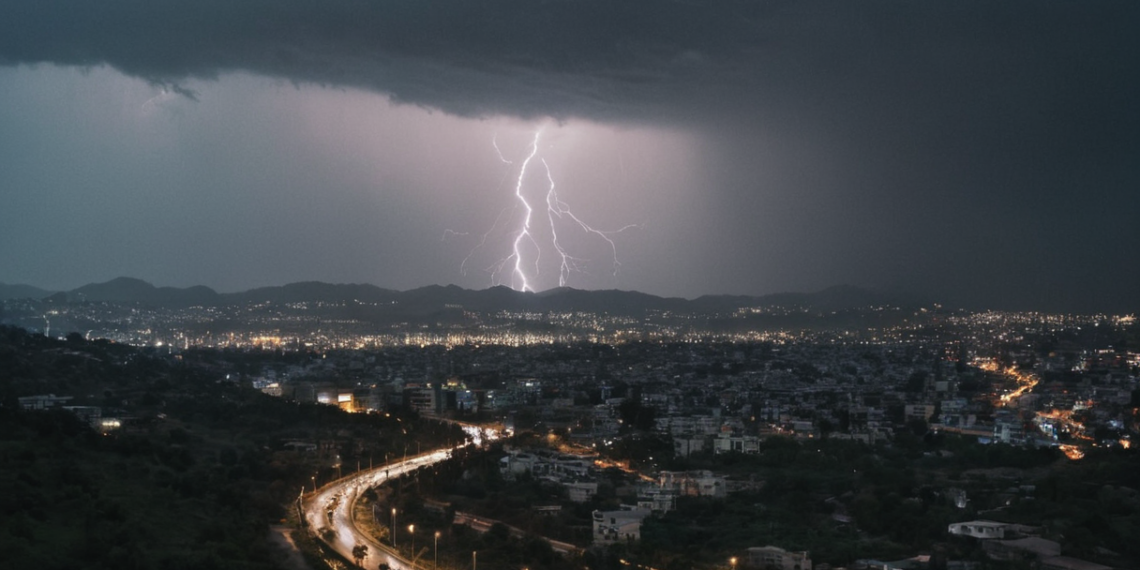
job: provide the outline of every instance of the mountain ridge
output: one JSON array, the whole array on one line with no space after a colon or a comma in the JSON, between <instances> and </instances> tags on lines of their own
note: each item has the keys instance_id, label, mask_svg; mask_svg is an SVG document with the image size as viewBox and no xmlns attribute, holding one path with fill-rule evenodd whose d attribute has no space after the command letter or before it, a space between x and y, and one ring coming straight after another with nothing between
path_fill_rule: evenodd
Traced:
<instances>
[{"instance_id":1,"label":"mountain ridge","mask_svg":"<svg viewBox=\"0 0 1140 570\"><path fill-rule=\"evenodd\" d=\"M34 286L23 284L8 284L0 283L0 301L12 299L41 299L56 293L56 291L47 290Z\"/></svg>"},{"instance_id":2,"label":"mountain ridge","mask_svg":"<svg viewBox=\"0 0 1140 570\"><path fill-rule=\"evenodd\" d=\"M234 293L220 293L209 287L200 285L183 288L165 286L159 287L138 278L119 277L102 283L90 283L71 290L57 293L25 285L0 285L0 298L49 298L54 302L82 303L89 302L135 303L146 306L180 307L201 306L221 306L254 303L324 303L399 307L403 311L420 314L453 309L487 312L492 311L587 311L619 314L652 311L685 311L718 312L733 311L746 307L779 307L835 311L893 303L892 297L884 293L851 285L838 285L815 292L786 292L759 296L741 295L706 295L692 299L658 296L643 292L612 289L604 290L585 290L563 287L536 292L520 292L501 285L477 290L467 289L454 285L432 285L401 291L383 288L369 284L345 284L305 281L276 286L260 287Z\"/></svg>"}]
</instances>

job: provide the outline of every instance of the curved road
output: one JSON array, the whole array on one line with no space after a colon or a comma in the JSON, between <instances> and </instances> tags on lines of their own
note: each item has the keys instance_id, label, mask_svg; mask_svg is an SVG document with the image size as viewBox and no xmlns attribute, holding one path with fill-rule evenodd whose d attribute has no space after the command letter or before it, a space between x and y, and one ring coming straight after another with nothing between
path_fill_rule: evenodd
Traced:
<instances>
[{"instance_id":1,"label":"curved road","mask_svg":"<svg viewBox=\"0 0 1140 570\"><path fill-rule=\"evenodd\" d=\"M319 539L349 560L353 560L352 551L356 545L367 545L368 553L361 566L367 569L377 569L383 562L395 570L414 570L408 561L393 554L372 537L358 530L352 520L352 506L360 494L387 481L389 477L396 477L406 472L442 461L450 457L451 449L444 448L426 453L403 461L360 472L327 484L316 492L301 498L303 516ZM484 439L493 439L494 435L487 433L475 426L464 426L475 445L480 445ZM326 541L319 531L326 527L333 529L337 535L330 541Z\"/></svg>"}]
</instances>

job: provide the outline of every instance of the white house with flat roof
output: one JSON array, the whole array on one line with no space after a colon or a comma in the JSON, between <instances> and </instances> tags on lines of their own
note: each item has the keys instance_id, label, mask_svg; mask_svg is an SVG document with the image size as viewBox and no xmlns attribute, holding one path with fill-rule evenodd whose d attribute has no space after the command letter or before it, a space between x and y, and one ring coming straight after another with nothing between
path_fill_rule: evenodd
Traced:
<instances>
[{"instance_id":1,"label":"white house with flat roof","mask_svg":"<svg viewBox=\"0 0 1140 570\"><path fill-rule=\"evenodd\" d=\"M1006 530L1010 528L1009 524L992 521L979 520L966 522L954 523L950 524L948 528L948 532L953 535L960 536L967 536L980 539L998 539L1005 538Z\"/></svg>"},{"instance_id":2,"label":"white house with flat roof","mask_svg":"<svg viewBox=\"0 0 1140 570\"><path fill-rule=\"evenodd\" d=\"M634 541L640 539L640 528L642 520L651 514L651 511L644 509L630 509L614 511L593 511L593 539L595 544L610 544L622 541Z\"/></svg>"},{"instance_id":3,"label":"white house with flat roof","mask_svg":"<svg viewBox=\"0 0 1140 570\"><path fill-rule=\"evenodd\" d=\"M748 547L748 562L750 566L764 570L811 570L812 564L809 553L805 551L796 552L790 551L774 546L766 546L762 547Z\"/></svg>"}]
</instances>

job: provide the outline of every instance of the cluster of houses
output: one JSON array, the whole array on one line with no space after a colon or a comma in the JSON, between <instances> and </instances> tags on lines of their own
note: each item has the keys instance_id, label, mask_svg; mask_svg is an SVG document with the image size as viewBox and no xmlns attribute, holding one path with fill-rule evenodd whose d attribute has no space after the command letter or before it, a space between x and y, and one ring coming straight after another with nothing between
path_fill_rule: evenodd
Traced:
<instances>
[{"instance_id":1,"label":"cluster of houses","mask_svg":"<svg viewBox=\"0 0 1140 570\"><path fill-rule=\"evenodd\" d=\"M105 415L103 407L84 405L71 405L72 396L57 396L53 394L42 394L22 397L17 398L21 409L32 410L42 410L56 408L67 410L73 413L93 429L101 433L106 433L122 429L125 425L129 425L137 419L117 412Z\"/></svg>"},{"instance_id":2,"label":"cluster of houses","mask_svg":"<svg viewBox=\"0 0 1140 570\"><path fill-rule=\"evenodd\" d=\"M1040 537L1040 528L1030 526L983 520L976 520L949 524L948 533L952 536L978 540L989 558L1004 561L1033 561L1039 570L1112 570L1111 567L1084 560L1061 555L1060 543Z\"/></svg>"},{"instance_id":3,"label":"cluster of houses","mask_svg":"<svg viewBox=\"0 0 1140 570\"><path fill-rule=\"evenodd\" d=\"M1101 444L1130 445L1128 433L1138 428L1125 412L1133 391L1140 383L1136 353L1072 348L1043 356L1033 346L994 354L985 335L972 342L950 341L860 343L714 344L549 345L510 347L425 347L391 348L377 353L342 352L282 371L267 369L254 379L254 386L270 394L337 405L352 411L381 410L400 405L430 416L463 416L485 411L502 416L511 424L511 410L531 409L547 427L569 427L580 442L611 440L623 429L616 407L632 398L655 412L655 430L672 438L676 456L705 452L757 453L761 439L773 433L801 438L828 437L874 443L891 440L898 430L917 424L978 437L981 441L1054 446L1071 439L1089 441L1095 426L1107 427L1115 439ZM1014 382L1001 374L1009 366L1039 379L1035 386L1004 402L996 388ZM996 364L991 370L978 365L983 362Z\"/></svg>"}]
</instances>

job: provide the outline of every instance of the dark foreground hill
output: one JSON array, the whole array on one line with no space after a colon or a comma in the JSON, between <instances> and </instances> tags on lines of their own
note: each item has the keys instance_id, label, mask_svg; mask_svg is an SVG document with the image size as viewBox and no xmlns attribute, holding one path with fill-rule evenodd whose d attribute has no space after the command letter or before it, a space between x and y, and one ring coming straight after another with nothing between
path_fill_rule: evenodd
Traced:
<instances>
[{"instance_id":1,"label":"dark foreground hill","mask_svg":"<svg viewBox=\"0 0 1140 570\"><path fill-rule=\"evenodd\" d=\"M248 363L243 355L190 351L176 358L101 340L89 342L74 334L65 342L0 325L0 511L0 567L15 569L55 568L130 569L271 569L284 567L282 554L269 540L269 525L283 521L303 486L336 478L333 457L346 464L403 451L410 436L429 448L462 437L454 427L401 414L349 414L336 407L277 399L225 378ZM119 425L102 433L77 413L63 409L23 410L18 398L50 393L70 400L67 404L100 410L102 419L114 418ZM324 441L330 451L301 452L284 445L291 441Z\"/></svg>"}]
</instances>

